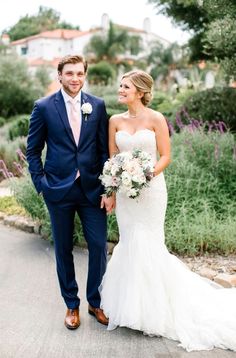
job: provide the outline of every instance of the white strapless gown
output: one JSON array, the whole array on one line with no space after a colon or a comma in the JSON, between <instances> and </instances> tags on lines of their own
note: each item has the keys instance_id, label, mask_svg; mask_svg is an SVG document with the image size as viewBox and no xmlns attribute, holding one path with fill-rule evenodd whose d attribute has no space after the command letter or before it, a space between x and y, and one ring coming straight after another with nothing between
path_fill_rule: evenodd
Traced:
<instances>
[{"instance_id":1,"label":"white strapless gown","mask_svg":"<svg viewBox=\"0 0 236 358\"><path fill-rule=\"evenodd\" d=\"M114 329L118 326L123 326L142 331L146 334L166 337L180 342L180 345L188 351L197 350L209 350L215 347L226 349L236 350L236 289L224 289L210 281L203 278L189 270L179 259L169 253L165 245L164 230L164 224L167 201L167 193L163 172L152 180L149 187L145 188L138 199L130 199L121 194L117 194L117 205L116 212L120 235L120 239L114 250L110 260L100 288L101 296L101 306L109 320L108 330ZM154 161L156 157L156 147L155 132L146 129L138 131L133 136L124 131L117 131L116 136L116 142L120 152L139 148L152 154Z\"/></svg>"}]
</instances>

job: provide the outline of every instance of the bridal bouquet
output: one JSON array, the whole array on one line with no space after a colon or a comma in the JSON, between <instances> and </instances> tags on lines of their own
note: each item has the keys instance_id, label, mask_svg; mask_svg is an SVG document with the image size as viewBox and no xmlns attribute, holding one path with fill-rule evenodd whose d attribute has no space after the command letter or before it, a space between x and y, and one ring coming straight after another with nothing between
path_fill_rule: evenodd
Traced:
<instances>
[{"instance_id":1,"label":"bridal bouquet","mask_svg":"<svg viewBox=\"0 0 236 358\"><path fill-rule=\"evenodd\" d=\"M130 198L135 198L139 196L141 192L142 188L147 186L152 178L154 173L153 161L150 154L139 149L135 149L132 151L128 151L120 153L115 155L111 158L106 161L104 166L103 171L99 178L104 186L107 196L111 196L113 192L121 192L126 194Z\"/></svg>"}]
</instances>

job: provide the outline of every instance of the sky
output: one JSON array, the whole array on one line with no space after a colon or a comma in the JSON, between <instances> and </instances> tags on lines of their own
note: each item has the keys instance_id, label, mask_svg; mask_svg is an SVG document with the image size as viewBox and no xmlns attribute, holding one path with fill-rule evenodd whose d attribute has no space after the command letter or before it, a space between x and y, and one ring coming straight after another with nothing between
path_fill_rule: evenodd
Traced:
<instances>
[{"instance_id":1,"label":"sky","mask_svg":"<svg viewBox=\"0 0 236 358\"><path fill-rule=\"evenodd\" d=\"M2 3L0 15L0 33L4 30L14 25L19 19L27 14L32 15L37 14L40 5L57 10L61 15L61 19L73 25L79 25L81 30L85 31L95 26L100 26L102 14L107 13L111 21L121 25L125 25L137 28L142 30L144 18L149 17L151 21L151 31L171 42L177 42L181 44L185 43L189 37L189 34L172 25L170 20L162 15L156 15L156 10L152 4L148 4L146 0L120 0L118 1L106 0L31 0L7 0Z\"/></svg>"}]
</instances>

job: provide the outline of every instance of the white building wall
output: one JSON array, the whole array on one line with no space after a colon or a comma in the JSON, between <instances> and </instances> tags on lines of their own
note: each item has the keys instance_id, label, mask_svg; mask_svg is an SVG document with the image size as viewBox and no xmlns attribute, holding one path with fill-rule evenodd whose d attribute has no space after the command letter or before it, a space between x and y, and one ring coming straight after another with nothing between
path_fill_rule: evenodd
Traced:
<instances>
[{"instance_id":1,"label":"white building wall","mask_svg":"<svg viewBox=\"0 0 236 358\"><path fill-rule=\"evenodd\" d=\"M35 59L36 58L41 58L47 60L51 60L56 57L59 57L63 56L64 48L64 41L65 40L61 39L39 38L37 39L33 39L28 42L28 50L27 57Z\"/></svg>"},{"instance_id":2,"label":"white building wall","mask_svg":"<svg viewBox=\"0 0 236 358\"><path fill-rule=\"evenodd\" d=\"M71 54L79 54L83 55L84 53L85 46L88 44L92 36L94 36L94 33L89 33L87 34L73 39L73 53ZM98 34L97 32L96 35Z\"/></svg>"}]
</instances>

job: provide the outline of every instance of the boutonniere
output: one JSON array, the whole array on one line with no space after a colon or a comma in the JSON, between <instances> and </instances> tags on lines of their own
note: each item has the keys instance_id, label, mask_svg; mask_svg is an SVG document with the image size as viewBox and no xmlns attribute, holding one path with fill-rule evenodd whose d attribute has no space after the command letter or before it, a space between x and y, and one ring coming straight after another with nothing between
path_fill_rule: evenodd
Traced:
<instances>
[{"instance_id":1,"label":"boutonniere","mask_svg":"<svg viewBox=\"0 0 236 358\"><path fill-rule=\"evenodd\" d=\"M92 113L92 106L91 104L87 102L88 103L83 103L83 105L81 107L82 112L85 116L85 121L87 121L87 116Z\"/></svg>"}]
</instances>

